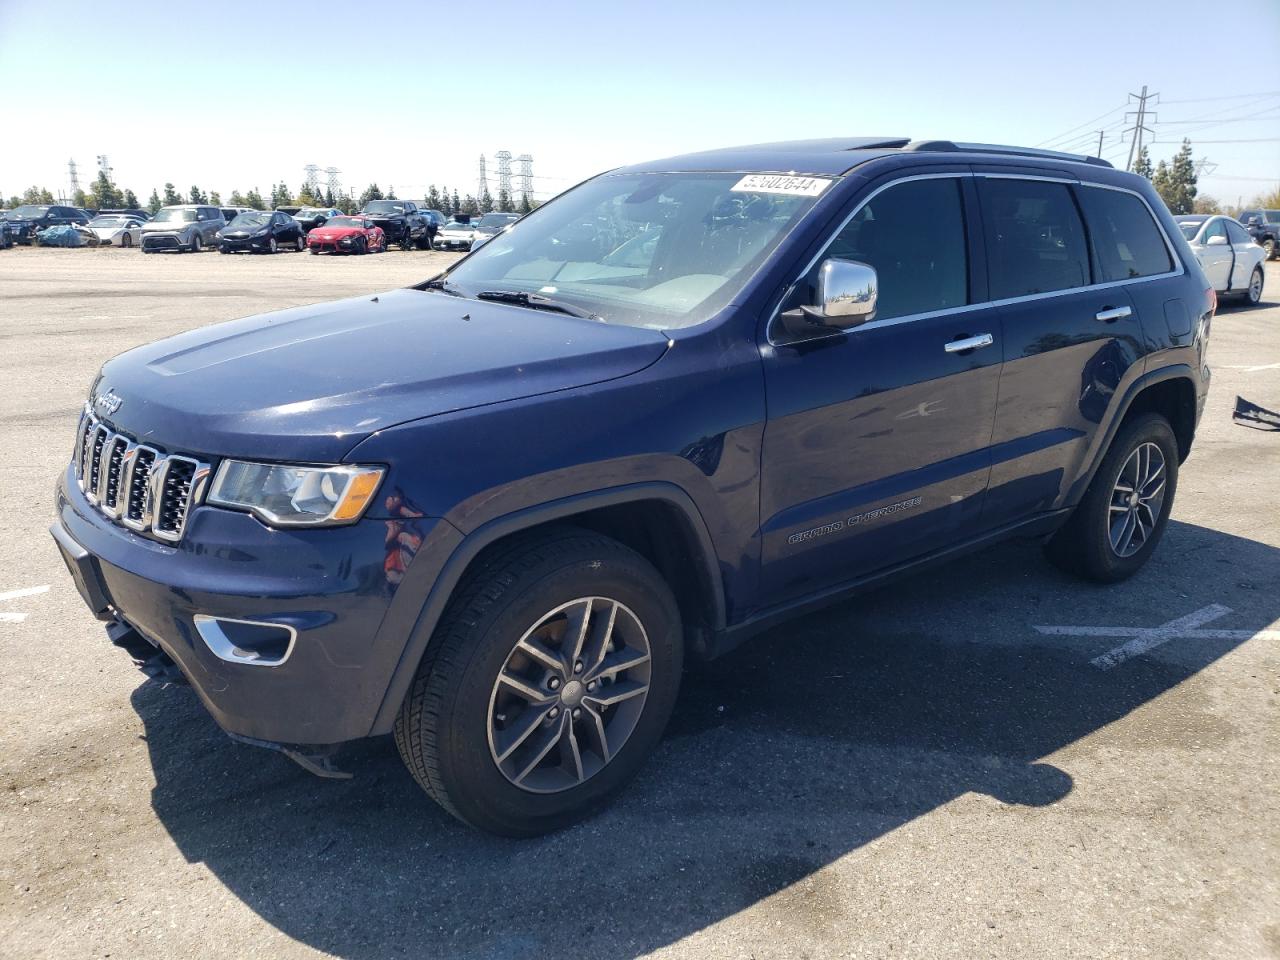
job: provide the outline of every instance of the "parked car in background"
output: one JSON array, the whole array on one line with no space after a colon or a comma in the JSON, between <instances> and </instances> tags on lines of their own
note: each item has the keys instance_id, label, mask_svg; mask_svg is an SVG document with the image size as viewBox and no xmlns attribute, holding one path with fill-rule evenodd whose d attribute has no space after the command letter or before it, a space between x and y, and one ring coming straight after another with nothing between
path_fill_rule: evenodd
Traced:
<instances>
[{"instance_id":1,"label":"parked car in background","mask_svg":"<svg viewBox=\"0 0 1280 960\"><path fill-rule=\"evenodd\" d=\"M475 226L474 237L471 247L474 250L519 219L519 215L514 213L491 212L483 215Z\"/></svg>"},{"instance_id":2,"label":"parked car in background","mask_svg":"<svg viewBox=\"0 0 1280 960\"><path fill-rule=\"evenodd\" d=\"M338 215L307 234L307 244L312 255L322 252L360 254L372 252L386 252L388 245L384 231L373 220L361 215Z\"/></svg>"},{"instance_id":3,"label":"parked car in background","mask_svg":"<svg viewBox=\"0 0 1280 960\"><path fill-rule=\"evenodd\" d=\"M236 217L243 213L253 212L254 208L242 206L236 207L219 207L220 211L228 224L232 222Z\"/></svg>"},{"instance_id":4,"label":"parked car in background","mask_svg":"<svg viewBox=\"0 0 1280 960\"><path fill-rule=\"evenodd\" d=\"M3 214L8 211L0 211L0 249L10 249L14 244L13 235L12 235L8 221L3 218Z\"/></svg>"},{"instance_id":5,"label":"parked car in background","mask_svg":"<svg viewBox=\"0 0 1280 960\"><path fill-rule=\"evenodd\" d=\"M300 211L303 208L300 206L288 205L286 206L279 206L275 208L278 211L286 214L292 216Z\"/></svg>"},{"instance_id":6,"label":"parked car in background","mask_svg":"<svg viewBox=\"0 0 1280 960\"><path fill-rule=\"evenodd\" d=\"M1267 259L1280 258L1280 210L1255 208L1243 211L1238 218L1253 239L1264 249Z\"/></svg>"},{"instance_id":7,"label":"parked car in background","mask_svg":"<svg viewBox=\"0 0 1280 960\"><path fill-rule=\"evenodd\" d=\"M331 775L335 744L390 733L415 780L451 814L491 832L524 837L564 827L600 809L659 746L688 661L718 655L776 623L1010 537L1041 540L1053 562L1081 578L1112 584L1138 573L1158 549L1209 390L1208 345L1217 299L1151 182L1099 160L1030 149L929 140L843 138L727 149L613 169L559 195L502 238L416 286L197 329L111 358L95 378L56 492L52 533L80 594L114 643L172 659L228 733ZM825 684L831 668L814 657L804 683ZM634 237L655 243L629 248L625 268L607 259ZM753 775L745 766L714 772L720 783ZM1054 682L1054 673L1026 672L1026 689Z\"/></svg>"},{"instance_id":8,"label":"parked car in background","mask_svg":"<svg viewBox=\"0 0 1280 960\"><path fill-rule=\"evenodd\" d=\"M1251 305L1258 303L1261 298L1265 279L1263 265L1267 255L1239 222L1225 215L1182 215L1174 218L1216 293L1221 296L1239 296Z\"/></svg>"},{"instance_id":9,"label":"parked car in background","mask_svg":"<svg viewBox=\"0 0 1280 960\"><path fill-rule=\"evenodd\" d=\"M360 214L372 220L384 231L389 244L399 244L403 250L408 250L415 246L419 249L427 249L430 241L426 219L413 201L401 200L375 200L367 202Z\"/></svg>"},{"instance_id":10,"label":"parked car in background","mask_svg":"<svg viewBox=\"0 0 1280 960\"><path fill-rule=\"evenodd\" d=\"M290 249L300 252L305 248L305 232L295 219L278 211L265 211L251 210L239 214L217 233L218 249L223 254L238 252L275 253L282 249Z\"/></svg>"},{"instance_id":11,"label":"parked car in background","mask_svg":"<svg viewBox=\"0 0 1280 960\"><path fill-rule=\"evenodd\" d=\"M291 216L302 225L304 233L322 225L334 217L341 216L341 211L334 208L304 207Z\"/></svg>"},{"instance_id":12,"label":"parked car in background","mask_svg":"<svg viewBox=\"0 0 1280 960\"><path fill-rule=\"evenodd\" d=\"M98 211L97 216L112 215L120 215L134 218L144 222L151 219L152 215L149 211L139 208L105 208Z\"/></svg>"},{"instance_id":13,"label":"parked car in background","mask_svg":"<svg viewBox=\"0 0 1280 960\"><path fill-rule=\"evenodd\" d=\"M225 217L217 206L184 204L165 207L158 211L154 219L142 225L141 232L143 253L151 253L164 251L179 252L200 252L205 248L216 244L218 231L226 225Z\"/></svg>"},{"instance_id":14,"label":"parked car in background","mask_svg":"<svg viewBox=\"0 0 1280 960\"><path fill-rule=\"evenodd\" d=\"M436 248L444 250L470 250L475 236L475 225L469 222L452 220L445 223L435 237L434 244Z\"/></svg>"},{"instance_id":15,"label":"parked car in background","mask_svg":"<svg viewBox=\"0 0 1280 960\"><path fill-rule=\"evenodd\" d=\"M438 234L440 229L448 222L448 218L440 211L433 209L419 209L427 221L428 227L428 247L434 249L435 243L435 239Z\"/></svg>"},{"instance_id":16,"label":"parked car in background","mask_svg":"<svg viewBox=\"0 0 1280 960\"><path fill-rule=\"evenodd\" d=\"M144 221L136 217L120 214L101 214L88 222L86 229L94 234L101 244L129 247L139 245L141 240L141 227Z\"/></svg>"},{"instance_id":17,"label":"parked car in background","mask_svg":"<svg viewBox=\"0 0 1280 960\"><path fill-rule=\"evenodd\" d=\"M36 233L51 226L72 225L83 225L88 223L90 219L86 213L77 208L62 205L24 204L4 214L15 242L27 245L34 243Z\"/></svg>"}]
</instances>

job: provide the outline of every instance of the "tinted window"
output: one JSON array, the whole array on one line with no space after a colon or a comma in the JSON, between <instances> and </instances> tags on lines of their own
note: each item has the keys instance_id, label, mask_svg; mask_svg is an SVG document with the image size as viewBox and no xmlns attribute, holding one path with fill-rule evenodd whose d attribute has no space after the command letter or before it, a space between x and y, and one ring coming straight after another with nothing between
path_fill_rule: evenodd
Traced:
<instances>
[{"instance_id":1,"label":"tinted window","mask_svg":"<svg viewBox=\"0 0 1280 960\"><path fill-rule=\"evenodd\" d=\"M1206 244L1212 237L1221 237L1226 238L1226 230L1225 221L1221 219L1215 219L1209 223L1201 239L1201 244Z\"/></svg>"},{"instance_id":2,"label":"tinted window","mask_svg":"<svg viewBox=\"0 0 1280 960\"><path fill-rule=\"evenodd\" d=\"M1001 299L1074 288L1090 283L1087 248L1082 224L1069 190L1065 185L1053 182L979 178L989 266L990 299Z\"/></svg>"},{"instance_id":3,"label":"tinted window","mask_svg":"<svg viewBox=\"0 0 1280 960\"><path fill-rule=\"evenodd\" d=\"M1252 238L1242 226L1235 222L1229 220L1225 222L1228 236L1232 244L1245 244L1253 242Z\"/></svg>"},{"instance_id":4,"label":"tinted window","mask_svg":"<svg viewBox=\"0 0 1280 960\"><path fill-rule=\"evenodd\" d=\"M875 319L885 319L961 306L968 302L967 259L964 220L959 180L950 178L909 181L888 188L865 204L835 239L823 256L864 262L877 270L879 289ZM808 303L813 303L812 278Z\"/></svg>"},{"instance_id":5,"label":"tinted window","mask_svg":"<svg viewBox=\"0 0 1280 960\"><path fill-rule=\"evenodd\" d=\"M1173 267L1169 252L1159 229L1144 202L1133 194L1108 189L1085 187L1078 191L1098 265L1098 281L1103 282L1150 276L1169 272Z\"/></svg>"}]
</instances>

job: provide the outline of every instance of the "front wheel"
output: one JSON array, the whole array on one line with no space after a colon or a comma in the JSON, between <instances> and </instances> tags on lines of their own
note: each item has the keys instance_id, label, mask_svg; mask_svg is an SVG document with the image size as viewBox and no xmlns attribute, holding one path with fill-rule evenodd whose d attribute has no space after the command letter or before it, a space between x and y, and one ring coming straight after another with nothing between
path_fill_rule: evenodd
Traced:
<instances>
[{"instance_id":1,"label":"front wheel","mask_svg":"<svg viewBox=\"0 0 1280 960\"><path fill-rule=\"evenodd\" d=\"M353 248L353 252L357 255L365 255L368 251L367 241L362 236L356 239Z\"/></svg>"},{"instance_id":2,"label":"front wheel","mask_svg":"<svg viewBox=\"0 0 1280 960\"><path fill-rule=\"evenodd\" d=\"M130 248L132 245L132 239L130 234L126 232L121 237L121 248Z\"/></svg>"},{"instance_id":3,"label":"front wheel","mask_svg":"<svg viewBox=\"0 0 1280 960\"><path fill-rule=\"evenodd\" d=\"M191 252L196 253L202 252L203 246L203 242L200 235L196 233L191 243Z\"/></svg>"},{"instance_id":4,"label":"front wheel","mask_svg":"<svg viewBox=\"0 0 1280 960\"><path fill-rule=\"evenodd\" d=\"M1045 551L1052 562L1069 572L1097 582L1109 583L1121 581L1136 573L1149 559L1166 527L1176 491L1179 466L1178 444L1168 420L1157 413L1142 414L1123 426L1115 438L1086 493L1066 523L1050 540Z\"/></svg>"},{"instance_id":5,"label":"front wheel","mask_svg":"<svg viewBox=\"0 0 1280 960\"><path fill-rule=\"evenodd\" d=\"M295 245L296 252L301 252L305 249L306 245L305 239L301 234L296 238Z\"/></svg>"},{"instance_id":6,"label":"front wheel","mask_svg":"<svg viewBox=\"0 0 1280 960\"><path fill-rule=\"evenodd\" d=\"M453 815L477 828L507 836L534 836L568 826L594 813L633 777L658 742L677 696L683 653L680 614L668 584L645 559L614 539L567 527L555 533L515 540L492 549L459 586L432 638L396 722L395 737L401 756L419 785Z\"/></svg>"}]
</instances>

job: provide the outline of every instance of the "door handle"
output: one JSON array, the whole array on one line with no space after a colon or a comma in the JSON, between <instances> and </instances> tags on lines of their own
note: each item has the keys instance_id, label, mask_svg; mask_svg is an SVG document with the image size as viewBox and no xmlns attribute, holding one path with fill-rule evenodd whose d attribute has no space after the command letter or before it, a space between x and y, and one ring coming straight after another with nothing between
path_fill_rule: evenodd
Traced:
<instances>
[{"instance_id":1,"label":"door handle","mask_svg":"<svg viewBox=\"0 0 1280 960\"><path fill-rule=\"evenodd\" d=\"M962 353L990 346L995 341L991 333L984 333L951 341L945 344L944 350L948 353Z\"/></svg>"},{"instance_id":2,"label":"door handle","mask_svg":"<svg viewBox=\"0 0 1280 960\"><path fill-rule=\"evenodd\" d=\"M1132 315L1132 309L1128 306L1121 306L1119 307L1107 307L1098 312L1095 316L1095 320L1112 323L1117 320L1127 318Z\"/></svg>"}]
</instances>

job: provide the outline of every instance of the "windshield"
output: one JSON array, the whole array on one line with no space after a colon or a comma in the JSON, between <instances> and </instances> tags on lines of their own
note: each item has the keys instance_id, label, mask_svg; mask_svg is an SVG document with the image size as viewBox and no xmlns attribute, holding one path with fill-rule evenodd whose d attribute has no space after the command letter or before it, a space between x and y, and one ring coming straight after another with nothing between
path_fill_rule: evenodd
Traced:
<instances>
[{"instance_id":1,"label":"windshield","mask_svg":"<svg viewBox=\"0 0 1280 960\"><path fill-rule=\"evenodd\" d=\"M732 173L638 173L604 176L588 182L545 205L459 263L445 278L462 295L498 290L537 294L570 304L610 322L664 329L691 326L707 319L735 295L788 231L807 213L829 181L816 178L770 178Z\"/></svg>"},{"instance_id":2,"label":"windshield","mask_svg":"<svg viewBox=\"0 0 1280 960\"><path fill-rule=\"evenodd\" d=\"M1179 221L1179 227L1185 239L1189 241L1193 239L1199 231L1205 221Z\"/></svg>"},{"instance_id":3,"label":"windshield","mask_svg":"<svg viewBox=\"0 0 1280 960\"><path fill-rule=\"evenodd\" d=\"M392 201L370 201L366 206L363 212L370 214L398 214L403 213L404 207L403 203Z\"/></svg>"},{"instance_id":4,"label":"windshield","mask_svg":"<svg viewBox=\"0 0 1280 960\"><path fill-rule=\"evenodd\" d=\"M1266 210L1264 213L1265 221L1272 223L1280 223L1280 210Z\"/></svg>"},{"instance_id":5,"label":"windshield","mask_svg":"<svg viewBox=\"0 0 1280 960\"><path fill-rule=\"evenodd\" d=\"M470 230L474 229L474 225L469 223L465 223L457 221L450 221L444 225L443 229L448 230Z\"/></svg>"},{"instance_id":6,"label":"windshield","mask_svg":"<svg viewBox=\"0 0 1280 960\"><path fill-rule=\"evenodd\" d=\"M99 216L90 221L88 226L96 228L115 227L126 225L126 218L121 216Z\"/></svg>"},{"instance_id":7,"label":"windshield","mask_svg":"<svg viewBox=\"0 0 1280 960\"><path fill-rule=\"evenodd\" d=\"M364 221L354 217L343 216L328 219L325 226L335 228L364 228Z\"/></svg>"},{"instance_id":8,"label":"windshield","mask_svg":"<svg viewBox=\"0 0 1280 960\"><path fill-rule=\"evenodd\" d=\"M298 218L313 218L320 215L324 215L327 211L319 208L303 208L293 215Z\"/></svg>"},{"instance_id":9,"label":"windshield","mask_svg":"<svg viewBox=\"0 0 1280 960\"><path fill-rule=\"evenodd\" d=\"M193 209L179 208L162 208L155 216L153 222L161 223L164 222L194 222L196 219L196 211Z\"/></svg>"},{"instance_id":10,"label":"windshield","mask_svg":"<svg viewBox=\"0 0 1280 960\"><path fill-rule=\"evenodd\" d=\"M42 217L47 214L50 208L49 206L28 205L22 205L9 212L6 216L7 219L36 219Z\"/></svg>"},{"instance_id":11,"label":"windshield","mask_svg":"<svg viewBox=\"0 0 1280 960\"><path fill-rule=\"evenodd\" d=\"M483 216L479 222L479 226L484 227L501 228L513 222L518 218L514 215L495 213L490 213Z\"/></svg>"},{"instance_id":12,"label":"windshield","mask_svg":"<svg viewBox=\"0 0 1280 960\"><path fill-rule=\"evenodd\" d=\"M271 212L248 212L237 215L228 226L241 228L261 226L269 223L272 216Z\"/></svg>"}]
</instances>

